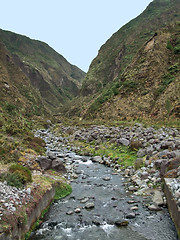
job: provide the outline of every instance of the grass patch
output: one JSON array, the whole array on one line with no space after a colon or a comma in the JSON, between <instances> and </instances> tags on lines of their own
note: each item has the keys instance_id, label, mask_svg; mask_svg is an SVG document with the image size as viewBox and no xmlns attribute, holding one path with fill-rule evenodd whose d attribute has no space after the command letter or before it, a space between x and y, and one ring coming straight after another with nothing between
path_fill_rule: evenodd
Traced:
<instances>
[{"instance_id":1,"label":"grass patch","mask_svg":"<svg viewBox=\"0 0 180 240\"><path fill-rule=\"evenodd\" d=\"M133 151L129 149L131 148L124 146L118 146L115 144L111 144L107 142L102 144L98 145L97 146L95 142L88 143L77 141L76 141L73 143L77 146L81 146L81 150L78 152L83 155L86 154L88 154L94 156L108 157L112 160L120 165L124 168L124 167L133 166L136 159L137 158L136 151Z\"/></svg>"},{"instance_id":2,"label":"grass patch","mask_svg":"<svg viewBox=\"0 0 180 240\"><path fill-rule=\"evenodd\" d=\"M69 184L65 183L61 183L60 185L56 186L56 192L54 198L54 200L58 200L65 197L70 194L72 193L72 188Z\"/></svg>"}]
</instances>

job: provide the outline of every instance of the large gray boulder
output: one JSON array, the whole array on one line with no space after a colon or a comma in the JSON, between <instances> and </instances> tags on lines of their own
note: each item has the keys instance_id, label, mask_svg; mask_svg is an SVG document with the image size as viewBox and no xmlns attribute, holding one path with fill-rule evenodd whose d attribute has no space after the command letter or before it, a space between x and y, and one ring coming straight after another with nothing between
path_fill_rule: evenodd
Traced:
<instances>
[{"instance_id":1,"label":"large gray boulder","mask_svg":"<svg viewBox=\"0 0 180 240\"><path fill-rule=\"evenodd\" d=\"M44 156L41 156L36 159L36 160L39 164L41 168L41 169L46 170L50 169L51 168L52 160Z\"/></svg>"},{"instance_id":2,"label":"large gray boulder","mask_svg":"<svg viewBox=\"0 0 180 240\"><path fill-rule=\"evenodd\" d=\"M55 170L56 171L66 173L66 169L62 161L63 160L57 159L56 159L52 161L51 169Z\"/></svg>"}]
</instances>

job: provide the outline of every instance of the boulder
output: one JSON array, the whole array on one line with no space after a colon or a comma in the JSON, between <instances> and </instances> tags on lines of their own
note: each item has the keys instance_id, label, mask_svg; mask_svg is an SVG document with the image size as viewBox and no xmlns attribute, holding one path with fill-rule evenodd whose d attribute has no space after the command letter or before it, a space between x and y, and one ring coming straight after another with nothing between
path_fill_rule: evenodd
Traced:
<instances>
[{"instance_id":1,"label":"boulder","mask_svg":"<svg viewBox=\"0 0 180 240\"><path fill-rule=\"evenodd\" d=\"M154 203L155 204L152 204L147 208L151 211L160 211L161 209L158 205Z\"/></svg>"},{"instance_id":2,"label":"boulder","mask_svg":"<svg viewBox=\"0 0 180 240\"><path fill-rule=\"evenodd\" d=\"M161 192L159 191L155 191L154 195L152 200L154 201L152 202L159 206L165 205L164 204L164 203Z\"/></svg>"},{"instance_id":3,"label":"boulder","mask_svg":"<svg viewBox=\"0 0 180 240\"><path fill-rule=\"evenodd\" d=\"M56 159L56 155L52 152L48 152L47 155L48 158L52 160Z\"/></svg>"},{"instance_id":4,"label":"boulder","mask_svg":"<svg viewBox=\"0 0 180 240\"><path fill-rule=\"evenodd\" d=\"M52 161L51 169L55 170L56 171L66 173L66 169L62 161L63 160L57 159L56 159Z\"/></svg>"},{"instance_id":5,"label":"boulder","mask_svg":"<svg viewBox=\"0 0 180 240\"><path fill-rule=\"evenodd\" d=\"M102 162L102 157L100 156L96 156L92 158L92 162Z\"/></svg>"},{"instance_id":6,"label":"boulder","mask_svg":"<svg viewBox=\"0 0 180 240\"><path fill-rule=\"evenodd\" d=\"M116 220L118 221L115 221L115 225L118 227L123 227L128 226L129 222L125 220L124 221L120 220Z\"/></svg>"},{"instance_id":7,"label":"boulder","mask_svg":"<svg viewBox=\"0 0 180 240\"><path fill-rule=\"evenodd\" d=\"M105 181L110 181L111 178L108 176L104 176L103 179Z\"/></svg>"},{"instance_id":8,"label":"boulder","mask_svg":"<svg viewBox=\"0 0 180 240\"><path fill-rule=\"evenodd\" d=\"M117 143L125 146L129 146L130 142L130 141L125 138L121 138L117 140Z\"/></svg>"},{"instance_id":9,"label":"boulder","mask_svg":"<svg viewBox=\"0 0 180 240\"><path fill-rule=\"evenodd\" d=\"M80 213L81 211L81 209L79 208L77 208L73 211L76 213Z\"/></svg>"},{"instance_id":10,"label":"boulder","mask_svg":"<svg viewBox=\"0 0 180 240\"><path fill-rule=\"evenodd\" d=\"M137 153L137 157L140 158L144 157L146 154L147 154L145 149L141 148L140 148Z\"/></svg>"},{"instance_id":11,"label":"boulder","mask_svg":"<svg viewBox=\"0 0 180 240\"><path fill-rule=\"evenodd\" d=\"M95 204L90 202L91 203L87 203L85 206L86 209L91 209L95 207Z\"/></svg>"},{"instance_id":12,"label":"boulder","mask_svg":"<svg viewBox=\"0 0 180 240\"><path fill-rule=\"evenodd\" d=\"M136 214L133 212L126 215L127 220L128 219L132 219L136 217Z\"/></svg>"},{"instance_id":13,"label":"boulder","mask_svg":"<svg viewBox=\"0 0 180 240\"><path fill-rule=\"evenodd\" d=\"M41 168L41 169L46 170L50 169L52 164L52 160L44 156L41 156L36 159L36 160L39 164Z\"/></svg>"}]
</instances>

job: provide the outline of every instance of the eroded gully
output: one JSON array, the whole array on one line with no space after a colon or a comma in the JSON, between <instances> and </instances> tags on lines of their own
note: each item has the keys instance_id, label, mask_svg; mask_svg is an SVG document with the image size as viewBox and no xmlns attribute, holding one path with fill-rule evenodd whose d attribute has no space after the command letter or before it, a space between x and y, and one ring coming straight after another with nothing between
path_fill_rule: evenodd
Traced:
<instances>
[{"instance_id":1,"label":"eroded gully","mask_svg":"<svg viewBox=\"0 0 180 240\"><path fill-rule=\"evenodd\" d=\"M148 198L136 196L127 192L124 185L129 179L124 179L121 175L114 172L114 170L98 163L93 163L90 157L80 156L69 150L62 143L59 149L54 147L54 143L58 139L49 132L45 132L43 136L47 144L47 151L51 151L61 158L69 169L73 169L73 173L77 178L73 179L69 179L73 190L72 194L63 199L57 201L52 204L50 208L38 230L33 233L30 239L33 240L89 240L107 240L111 239L116 240L144 240L148 239L155 240L174 240L178 239L175 227L171 220L166 207L157 212L149 211L146 206ZM124 226L119 227L119 225L128 225ZM66 177L71 178L70 175Z\"/></svg>"}]
</instances>

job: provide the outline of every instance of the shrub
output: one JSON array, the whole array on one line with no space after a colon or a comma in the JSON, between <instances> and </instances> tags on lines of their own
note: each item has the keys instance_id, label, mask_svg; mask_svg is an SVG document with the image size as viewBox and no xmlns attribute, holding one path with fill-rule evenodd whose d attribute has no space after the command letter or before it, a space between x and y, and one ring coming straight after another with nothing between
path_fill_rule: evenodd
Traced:
<instances>
[{"instance_id":1,"label":"shrub","mask_svg":"<svg viewBox=\"0 0 180 240\"><path fill-rule=\"evenodd\" d=\"M18 164L14 164L10 166L9 171L12 173L16 174L21 182L23 183L21 184L26 184L28 182L32 182L32 176L31 172L28 168Z\"/></svg>"},{"instance_id":2,"label":"shrub","mask_svg":"<svg viewBox=\"0 0 180 240\"><path fill-rule=\"evenodd\" d=\"M18 188L22 188L23 186L23 184L19 178L17 174L13 173L4 173L0 175L0 181L6 181L8 185Z\"/></svg>"}]
</instances>

